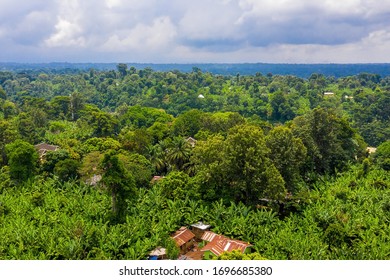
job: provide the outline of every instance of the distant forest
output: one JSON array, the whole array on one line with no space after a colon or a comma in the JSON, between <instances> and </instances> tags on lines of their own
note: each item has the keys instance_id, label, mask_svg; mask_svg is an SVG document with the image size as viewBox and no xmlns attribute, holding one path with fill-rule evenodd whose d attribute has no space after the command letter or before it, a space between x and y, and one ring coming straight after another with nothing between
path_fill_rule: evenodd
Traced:
<instances>
[{"instance_id":1,"label":"distant forest","mask_svg":"<svg viewBox=\"0 0 390 280\"><path fill-rule=\"evenodd\" d=\"M230 64L226 63L190 64L163 64L141 63L128 63L129 66L133 66L138 69L142 69L149 68L155 71L172 71L177 70L183 72L191 72L195 67L203 71L219 75L254 75L257 73L279 75L291 75L303 78L308 78L311 74L315 73L338 78L340 77L357 75L361 73L366 73L377 74L383 77L390 75L390 64L279 64L257 63L248 63ZM31 70L44 72L69 73L83 71L91 69L102 70L116 70L117 63L65 63L60 62L54 63L0 63L0 70L7 71L29 71Z\"/></svg>"},{"instance_id":2,"label":"distant forest","mask_svg":"<svg viewBox=\"0 0 390 280\"><path fill-rule=\"evenodd\" d=\"M167 258L177 259L181 252L171 237L179 228L201 221L211 226L213 232L252 244L256 259L390 259L390 79L388 65L304 65L187 65L191 69L169 70L172 65L162 71L122 63L113 65L81 64L1 64L0 77L0 259L146 259L150 251L158 247L167 248ZM252 258L241 251L222 258ZM221 72L217 75L208 67L218 68ZM286 75L294 68L301 73ZM359 71L353 74L341 74L349 71Z\"/></svg>"}]
</instances>

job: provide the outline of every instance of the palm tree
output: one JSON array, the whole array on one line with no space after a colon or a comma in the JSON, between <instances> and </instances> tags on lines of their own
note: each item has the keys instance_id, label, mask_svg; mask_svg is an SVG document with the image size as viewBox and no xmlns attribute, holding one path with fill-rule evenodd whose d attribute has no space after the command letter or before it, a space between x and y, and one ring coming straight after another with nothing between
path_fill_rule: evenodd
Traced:
<instances>
[{"instance_id":1,"label":"palm tree","mask_svg":"<svg viewBox=\"0 0 390 280\"><path fill-rule=\"evenodd\" d=\"M182 171L183 169L185 164L189 162L190 157L191 153L191 146L184 138L180 137L175 137L177 138L174 138L167 152L167 160L171 166L177 169Z\"/></svg>"},{"instance_id":2,"label":"palm tree","mask_svg":"<svg viewBox=\"0 0 390 280\"><path fill-rule=\"evenodd\" d=\"M165 157L165 153L161 146L162 145L157 144L155 145L151 145L147 147L148 158L154 167L156 172L159 174L161 174L166 168L166 163L164 159Z\"/></svg>"}]
</instances>

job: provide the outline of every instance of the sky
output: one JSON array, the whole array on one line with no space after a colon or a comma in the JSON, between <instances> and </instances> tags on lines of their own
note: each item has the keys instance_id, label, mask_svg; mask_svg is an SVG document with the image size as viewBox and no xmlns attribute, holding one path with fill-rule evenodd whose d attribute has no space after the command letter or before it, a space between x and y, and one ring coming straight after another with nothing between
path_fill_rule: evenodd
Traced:
<instances>
[{"instance_id":1,"label":"sky","mask_svg":"<svg viewBox=\"0 0 390 280\"><path fill-rule=\"evenodd\" d=\"M0 0L0 62L74 62L181 63L390 63L390 0L185 0Z\"/></svg>"}]
</instances>

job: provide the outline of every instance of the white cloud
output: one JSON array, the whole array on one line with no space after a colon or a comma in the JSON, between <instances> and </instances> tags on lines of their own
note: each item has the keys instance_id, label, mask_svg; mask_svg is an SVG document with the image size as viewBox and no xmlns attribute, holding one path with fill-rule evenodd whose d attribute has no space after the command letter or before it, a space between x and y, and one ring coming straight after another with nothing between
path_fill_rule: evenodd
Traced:
<instances>
[{"instance_id":1,"label":"white cloud","mask_svg":"<svg viewBox=\"0 0 390 280\"><path fill-rule=\"evenodd\" d=\"M86 40L83 34L84 31L82 23L84 12L82 7L82 3L78 0L71 0L63 1L59 0L58 3L59 7L59 11L57 19L57 23L55 25L55 32L53 33L44 41L46 46L51 47L86 47Z\"/></svg>"},{"instance_id":2,"label":"white cloud","mask_svg":"<svg viewBox=\"0 0 390 280\"><path fill-rule=\"evenodd\" d=\"M363 39L363 43L367 45L383 46L385 44L389 44L390 42L390 30L382 29L383 30L378 30L369 34L366 38Z\"/></svg>"},{"instance_id":3,"label":"white cloud","mask_svg":"<svg viewBox=\"0 0 390 280\"><path fill-rule=\"evenodd\" d=\"M193 1L173 0L23 0L2 0L0 12L0 43L8 56L0 56L9 59L23 57L16 52L22 48L27 57L29 51L36 56L40 52L42 58L76 60L88 53L88 59L107 60L113 58L125 61L139 60L152 62L164 58L166 62L187 61L216 61L275 62L344 61L355 62L375 60L390 61L385 49L389 47L390 1L364 0L325 0L321 1L303 0L202 0Z\"/></svg>"},{"instance_id":4,"label":"white cloud","mask_svg":"<svg viewBox=\"0 0 390 280\"><path fill-rule=\"evenodd\" d=\"M161 17L154 20L151 25L141 24L136 25L133 29L120 31L116 34L112 35L103 46L100 50L107 51L121 51L119 52L134 50L138 51L151 52L164 49L172 43L177 34L176 27L172 23L169 17Z\"/></svg>"},{"instance_id":5,"label":"white cloud","mask_svg":"<svg viewBox=\"0 0 390 280\"><path fill-rule=\"evenodd\" d=\"M45 42L48 47L65 47L74 46L83 47L86 45L86 41L82 35L82 29L77 23L73 23L61 18L59 18L58 22L55 27L57 32L51 36Z\"/></svg>"},{"instance_id":6,"label":"white cloud","mask_svg":"<svg viewBox=\"0 0 390 280\"><path fill-rule=\"evenodd\" d=\"M189 5L182 17L179 24L181 35L184 38L192 40L198 40L211 39L213 40L221 38L226 39L226 38L233 39L241 36L238 31L236 23L240 16L241 12L236 1L228 1L224 0L216 1L212 1L198 0Z\"/></svg>"},{"instance_id":7,"label":"white cloud","mask_svg":"<svg viewBox=\"0 0 390 280\"><path fill-rule=\"evenodd\" d=\"M107 7L111 9L111 8L120 7L122 4L122 0L107 0L105 1L107 6Z\"/></svg>"}]
</instances>

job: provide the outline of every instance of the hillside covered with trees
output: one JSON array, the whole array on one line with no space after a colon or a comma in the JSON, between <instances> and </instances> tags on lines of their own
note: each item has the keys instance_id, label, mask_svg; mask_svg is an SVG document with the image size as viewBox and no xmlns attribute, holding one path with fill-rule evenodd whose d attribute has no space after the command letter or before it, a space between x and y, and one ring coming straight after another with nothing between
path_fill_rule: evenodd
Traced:
<instances>
[{"instance_id":1,"label":"hillside covered with trees","mask_svg":"<svg viewBox=\"0 0 390 280\"><path fill-rule=\"evenodd\" d=\"M50 71L36 71L0 72L0 236L0 259L146 259L149 252L158 246L165 246L170 258L176 258L179 252L170 235L179 228L200 221L210 224L215 232L251 243L255 251L266 259L390 259L390 179L390 78L368 73L337 78L314 73L307 79L297 77L266 74L224 76L215 75L195 67L189 73L177 71L157 72L149 68L140 70L119 63L116 70Z\"/></svg>"}]
</instances>

